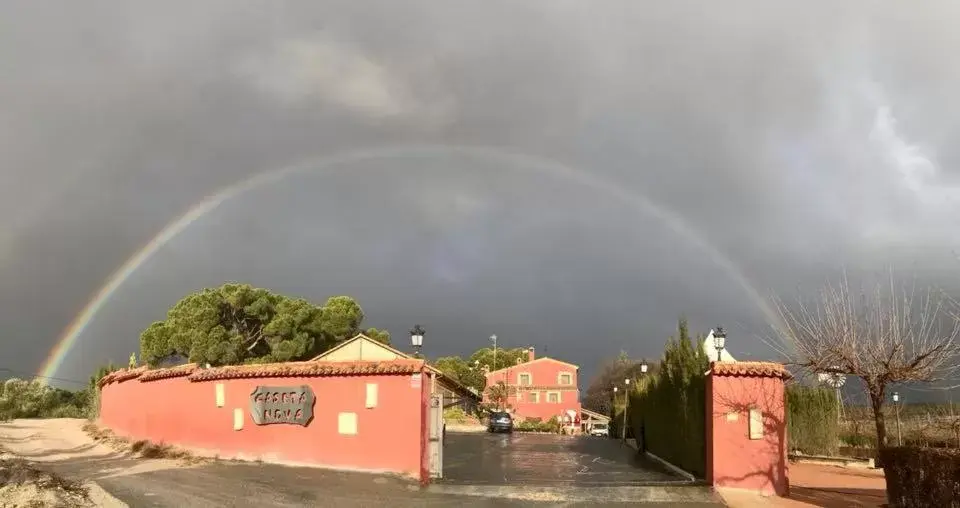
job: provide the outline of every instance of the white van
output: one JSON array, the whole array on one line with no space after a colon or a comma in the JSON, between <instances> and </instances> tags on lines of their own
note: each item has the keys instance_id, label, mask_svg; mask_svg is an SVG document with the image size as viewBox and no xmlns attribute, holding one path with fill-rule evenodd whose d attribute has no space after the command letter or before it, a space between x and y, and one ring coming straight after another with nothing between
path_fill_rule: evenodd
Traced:
<instances>
[{"instance_id":1,"label":"white van","mask_svg":"<svg viewBox=\"0 0 960 508\"><path fill-rule=\"evenodd\" d=\"M609 432L608 425L604 423L595 423L590 430L590 435L595 436L608 436Z\"/></svg>"}]
</instances>

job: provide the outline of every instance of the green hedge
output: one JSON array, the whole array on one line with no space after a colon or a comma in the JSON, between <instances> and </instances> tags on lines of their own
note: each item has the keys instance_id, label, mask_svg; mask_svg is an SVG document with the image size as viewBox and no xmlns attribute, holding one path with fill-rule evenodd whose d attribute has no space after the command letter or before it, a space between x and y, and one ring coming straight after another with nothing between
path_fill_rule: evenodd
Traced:
<instances>
[{"instance_id":1,"label":"green hedge","mask_svg":"<svg viewBox=\"0 0 960 508\"><path fill-rule=\"evenodd\" d=\"M787 387L786 394L787 403L788 443L791 451L798 450L807 455L836 455L839 450L839 411L835 389L805 386L793 384Z\"/></svg>"},{"instance_id":2,"label":"green hedge","mask_svg":"<svg viewBox=\"0 0 960 508\"><path fill-rule=\"evenodd\" d=\"M927 448L888 447L880 450L880 460L883 465L886 482L888 500L891 507L911 508L960 507L960 450L953 449Z\"/></svg>"},{"instance_id":3,"label":"green hedge","mask_svg":"<svg viewBox=\"0 0 960 508\"><path fill-rule=\"evenodd\" d=\"M687 334L686 323L681 320L679 327L679 337L667 343L660 367L656 373L639 379L630 397L628 417L631 435L640 436L642 426L647 450L682 469L702 478L706 468L705 373L709 367L708 359L704 353Z\"/></svg>"},{"instance_id":4,"label":"green hedge","mask_svg":"<svg viewBox=\"0 0 960 508\"><path fill-rule=\"evenodd\" d=\"M557 417L553 417L545 423L539 418L528 418L515 424L514 430L524 432L544 432L559 433L561 426L560 422Z\"/></svg>"}]
</instances>

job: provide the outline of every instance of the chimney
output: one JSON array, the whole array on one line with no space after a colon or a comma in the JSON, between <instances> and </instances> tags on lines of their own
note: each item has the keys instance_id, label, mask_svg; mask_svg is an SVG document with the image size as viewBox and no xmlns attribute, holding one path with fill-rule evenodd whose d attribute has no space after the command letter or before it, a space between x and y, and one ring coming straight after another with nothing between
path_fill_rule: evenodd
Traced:
<instances>
[{"instance_id":1,"label":"chimney","mask_svg":"<svg viewBox=\"0 0 960 508\"><path fill-rule=\"evenodd\" d=\"M526 361L533 361L535 358L535 350L532 346L527 349L528 356L528 360Z\"/></svg>"}]
</instances>

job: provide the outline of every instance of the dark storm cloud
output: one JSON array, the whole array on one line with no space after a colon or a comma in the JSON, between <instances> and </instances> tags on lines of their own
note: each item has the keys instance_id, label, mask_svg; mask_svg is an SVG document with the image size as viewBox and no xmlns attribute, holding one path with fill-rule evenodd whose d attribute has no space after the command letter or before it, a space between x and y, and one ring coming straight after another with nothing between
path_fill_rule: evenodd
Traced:
<instances>
[{"instance_id":1,"label":"dark storm cloud","mask_svg":"<svg viewBox=\"0 0 960 508\"><path fill-rule=\"evenodd\" d=\"M727 2L722 9L695 1L652 6L633 2L413 2L163 2L5 3L0 14L0 322L6 335L0 354L32 369L108 275L169 222L206 195L257 172L307 159L388 144L419 143L487 145L556 160L610 181L676 212L738 265L760 292L815 285L844 266L870 272L891 263L943 285L955 270L960 189L955 168L959 70L951 63L960 43L952 24L959 10L954 4ZM662 224L604 193L489 159L410 156L348 164L332 176L301 176L232 200L173 241L137 273L90 326L62 373L81 378L105 357L124 358L136 345L136 333L181 295L199 286L239 279L320 300L334 292L357 295L374 323L399 335L416 320L436 331L437 352L457 353L492 333L548 348L586 366L621 350L653 356L682 311L701 329L720 320L745 338L762 329L763 317L727 272ZM751 340L742 348L760 353L763 347Z\"/></svg>"}]
</instances>

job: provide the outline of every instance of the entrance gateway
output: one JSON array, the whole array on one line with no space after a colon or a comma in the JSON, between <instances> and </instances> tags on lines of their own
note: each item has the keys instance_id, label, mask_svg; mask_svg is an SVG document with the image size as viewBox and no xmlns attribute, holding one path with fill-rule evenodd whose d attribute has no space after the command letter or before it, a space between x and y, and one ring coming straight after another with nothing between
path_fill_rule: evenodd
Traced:
<instances>
[{"instance_id":1,"label":"entrance gateway","mask_svg":"<svg viewBox=\"0 0 960 508\"><path fill-rule=\"evenodd\" d=\"M431 478L443 478L443 458L444 438L443 393L432 393L430 397L428 412L428 451L429 473Z\"/></svg>"}]
</instances>

